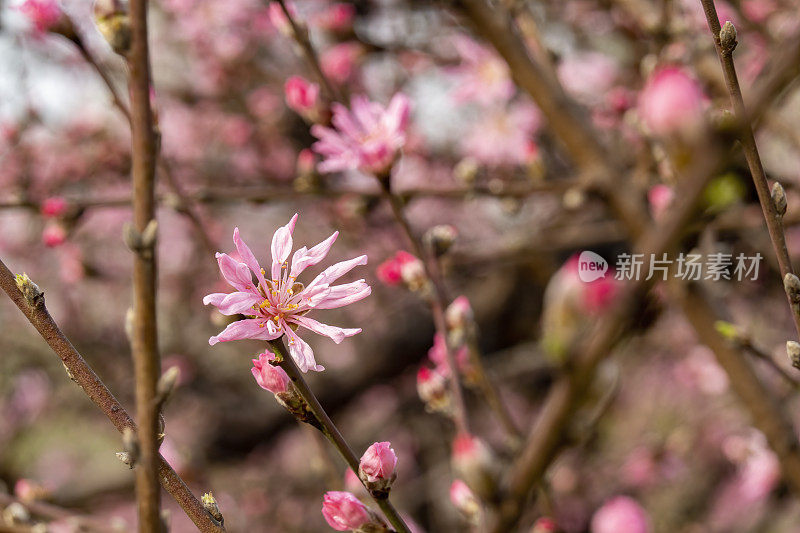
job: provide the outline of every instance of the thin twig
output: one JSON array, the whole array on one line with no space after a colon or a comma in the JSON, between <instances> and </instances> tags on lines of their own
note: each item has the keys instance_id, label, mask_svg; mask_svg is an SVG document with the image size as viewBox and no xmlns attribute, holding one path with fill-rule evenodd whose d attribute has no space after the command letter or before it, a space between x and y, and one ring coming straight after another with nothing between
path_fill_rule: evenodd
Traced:
<instances>
[{"instance_id":1,"label":"thin twig","mask_svg":"<svg viewBox=\"0 0 800 533\"><path fill-rule=\"evenodd\" d=\"M81 387L92 402L98 406L120 433L126 428L136 429L135 424L127 412L74 347L59 328L47 310L43 295L34 306L27 301L16 284L14 275L0 259L0 287L21 311L63 363L70 377ZM158 455L159 478L163 487L177 502L201 532L208 533L220 533L226 530L214 522L183 481L164 459Z\"/></svg>"},{"instance_id":2,"label":"thin twig","mask_svg":"<svg viewBox=\"0 0 800 533\"><path fill-rule=\"evenodd\" d=\"M281 360L279 365L287 374L323 428L323 432L347 463L354 473L358 476L360 461L309 387L289 353L282 338L276 340L268 341L276 356ZM410 530L388 498L380 498L367 489L386 517L399 533L410 533Z\"/></svg>"},{"instance_id":3,"label":"thin twig","mask_svg":"<svg viewBox=\"0 0 800 533\"><path fill-rule=\"evenodd\" d=\"M720 60L727 88L739 126L740 139L757 193L769 234L777 259L782 279L788 274L794 274L786 243L781 218L771 198L770 189L763 167L754 136L752 126L748 118L732 55L736 44L735 37L735 30L730 22L725 24L731 28L733 37L723 44L720 37L721 28L713 0L701 0L709 28L712 34L716 50ZM800 312L791 311L798 337L800 335ZM792 297L787 293L787 299L792 310Z\"/></svg>"},{"instance_id":4,"label":"thin twig","mask_svg":"<svg viewBox=\"0 0 800 533\"><path fill-rule=\"evenodd\" d=\"M136 409L139 429L138 434L139 457L136 463L136 488L140 533L161 531L160 490L158 482L159 408L155 400L157 383L160 376L160 359L158 351L156 313L157 271L155 253L155 170L157 155L157 142L150 99L151 82L147 24L147 0L130 0L130 13L132 36L131 49L128 58L131 105L132 164L134 227L136 235L129 243L134 253L133 280L133 323L131 341L134 366Z\"/></svg>"}]
</instances>

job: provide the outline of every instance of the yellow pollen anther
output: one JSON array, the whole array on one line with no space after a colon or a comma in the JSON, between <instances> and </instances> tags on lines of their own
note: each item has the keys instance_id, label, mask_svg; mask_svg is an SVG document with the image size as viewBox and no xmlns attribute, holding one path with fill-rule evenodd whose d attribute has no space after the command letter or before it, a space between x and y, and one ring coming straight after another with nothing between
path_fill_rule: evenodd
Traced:
<instances>
[{"instance_id":1,"label":"yellow pollen anther","mask_svg":"<svg viewBox=\"0 0 800 533\"><path fill-rule=\"evenodd\" d=\"M268 300L264 300L258 307L259 309L263 309L267 307L270 307L271 304L270 303Z\"/></svg>"}]
</instances>

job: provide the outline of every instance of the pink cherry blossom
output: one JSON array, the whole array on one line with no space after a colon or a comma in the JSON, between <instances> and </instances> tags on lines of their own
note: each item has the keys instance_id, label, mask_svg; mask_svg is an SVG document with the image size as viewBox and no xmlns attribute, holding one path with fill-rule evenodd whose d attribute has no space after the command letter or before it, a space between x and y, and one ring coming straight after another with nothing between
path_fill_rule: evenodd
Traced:
<instances>
[{"instance_id":1,"label":"pink cherry blossom","mask_svg":"<svg viewBox=\"0 0 800 533\"><path fill-rule=\"evenodd\" d=\"M648 191L647 195L651 213L654 219L658 221L662 219L666 211L672 203L674 196L674 192L672 187L663 184L659 184L654 186Z\"/></svg>"},{"instance_id":2,"label":"pink cherry blossom","mask_svg":"<svg viewBox=\"0 0 800 533\"><path fill-rule=\"evenodd\" d=\"M19 10L26 15L33 25L37 32L44 33L48 31L59 22L63 14L62 10L57 0L27 0L19 6Z\"/></svg>"},{"instance_id":3,"label":"pink cherry blossom","mask_svg":"<svg viewBox=\"0 0 800 533\"><path fill-rule=\"evenodd\" d=\"M379 280L388 285L395 285L400 284L403 280L403 268L409 265L420 263L420 260L413 255L405 251L400 250L392 257L380 264L376 270L376 274Z\"/></svg>"},{"instance_id":4,"label":"pink cherry blossom","mask_svg":"<svg viewBox=\"0 0 800 533\"><path fill-rule=\"evenodd\" d=\"M61 197L49 197L42 202L41 209L42 216L53 218L61 216L66 212L68 205L66 200Z\"/></svg>"},{"instance_id":5,"label":"pink cherry blossom","mask_svg":"<svg viewBox=\"0 0 800 533\"><path fill-rule=\"evenodd\" d=\"M390 480L394 474L397 462L397 457L389 442L376 442L368 448L360 460L360 471L368 482L376 482L382 480Z\"/></svg>"},{"instance_id":6,"label":"pink cherry blossom","mask_svg":"<svg viewBox=\"0 0 800 533\"><path fill-rule=\"evenodd\" d=\"M42 232L42 242L48 247L56 247L64 243L67 235L65 229L59 224L48 224Z\"/></svg>"},{"instance_id":7,"label":"pink cherry blossom","mask_svg":"<svg viewBox=\"0 0 800 533\"><path fill-rule=\"evenodd\" d=\"M361 328L345 329L324 324L306 316L310 310L339 308L363 299L371 293L371 288L363 279L340 285L331 284L355 267L367 264L367 256L363 255L328 267L306 286L295 280L307 267L315 265L324 259L337 237L338 231L311 249L303 247L296 251L289 262L293 244L292 233L298 216L296 213L287 225L279 228L273 236L271 247L272 263L269 273L261 267L250 249L240 237L238 228L234 229L233 237L241 262L221 252L216 255L222 275L235 290L231 293L212 293L203 298L204 305L212 304L224 315L245 314L248 318L231 323L223 332L210 338L208 344L245 339L272 340L287 335L290 354L303 372L310 369L320 371L325 368L316 364L311 347L294 332L297 326L331 338L338 344L345 338L361 332Z\"/></svg>"},{"instance_id":8,"label":"pink cherry blossom","mask_svg":"<svg viewBox=\"0 0 800 533\"><path fill-rule=\"evenodd\" d=\"M605 94L613 85L618 76L619 67L610 57L598 52L586 52L568 56L558 65L557 74L565 90L580 100L587 103L593 103L602 99Z\"/></svg>"},{"instance_id":9,"label":"pink cherry blossom","mask_svg":"<svg viewBox=\"0 0 800 533\"><path fill-rule=\"evenodd\" d=\"M317 111L319 96L319 86L299 76L292 76L286 82L284 86L286 101L288 106L302 116L311 118Z\"/></svg>"},{"instance_id":10,"label":"pink cherry blossom","mask_svg":"<svg viewBox=\"0 0 800 533\"><path fill-rule=\"evenodd\" d=\"M453 300L447 308L445 312L445 317L448 327L452 329L462 328L466 325L474 320L473 312L469 301L467 297L462 295Z\"/></svg>"},{"instance_id":11,"label":"pink cherry blossom","mask_svg":"<svg viewBox=\"0 0 800 533\"><path fill-rule=\"evenodd\" d=\"M447 346L444 338L440 333L435 333L433 345L428 352L428 356L431 361L436 367L436 371L445 377L449 377L450 373L450 368L447 359ZM466 346L461 346L455 353L456 362L460 371L465 374L469 374L469 356Z\"/></svg>"},{"instance_id":12,"label":"pink cherry blossom","mask_svg":"<svg viewBox=\"0 0 800 533\"><path fill-rule=\"evenodd\" d=\"M647 127L656 135L670 135L685 129L690 129L696 126L702 118L705 99L702 89L697 81L684 70L677 67L663 67L654 72L650 77L639 96L638 109L641 117Z\"/></svg>"},{"instance_id":13,"label":"pink cherry blossom","mask_svg":"<svg viewBox=\"0 0 800 533\"><path fill-rule=\"evenodd\" d=\"M345 531L354 530L372 522L372 518L367 507L351 493L340 491L329 491L324 496L322 510L322 514L329 525L334 529L338 531Z\"/></svg>"},{"instance_id":14,"label":"pink cherry blossom","mask_svg":"<svg viewBox=\"0 0 800 533\"><path fill-rule=\"evenodd\" d=\"M286 16L279 2L271 2L268 7L268 16L271 23L278 31L287 36L292 36L292 28L290 22ZM294 18L297 12L292 3L286 2L287 8Z\"/></svg>"},{"instance_id":15,"label":"pink cherry blossom","mask_svg":"<svg viewBox=\"0 0 800 533\"><path fill-rule=\"evenodd\" d=\"M320 57L321 68L326 76L335 83L342 84L350 80L353 75L358 61L364 51L361 45L355 42L344 42L331 47L324 51Z\"/></svg>"},{"instance_id":16,"label":"pink cherry blossom","mask_svg":"<svg viewBox=\"0 0 800 533\"><path fill-rule=\"evenodd\" d=\"M257 358L252 360L253 364L251 371L256 381L260 387L273 393L278 394L287 391L290 379L284 370L278 366L274 366L269 362L275 360L275 355L268 350L263 351Z\"/></svg>"},{"instance_id":17,"label":"pink cherry blossom","mask_svg":"<svg viewBox=\"0 0 800 533\"><path fill-rule=\"evenodd\" d=\"M446 378L442 374L425 366L419 368L417 375L417 391L420 398L428 407L434 410L445 409L449 401Z\"/></svg>"},{"instance_id":18,"label":"pink cherry blossom","mask_svg":"<svg viewBox=\"0 0 800 533\"><path fill-rule=\"evenodd\" d=\"M625 496L619 496L607 501L593 516L591 522L591 533L648 533L650 528L648 515L642 507L632 498Z\"/></svg>"},{"instance_id":19,"label":"pink cherry blossom","mask_svg":"<svg viewBox=\"0 0 800 533\"><path fill-rule=\"evenodd\" d=\"M313 173L315 166L315 158L314 154L311 150L306 148L300 151L297 157L296 168L297 174L302 176Z\"/></svg>"},{"instance_id":20,"label":"pink cherry blossom","mask_svg":"<svg viewBox=\"0 0 800 533\"><path fill-rule=\"evenodd\" d=\"M392 98L387 107L370 101L365 96L357 96L352 99L350 111L340 103L332 106L333 116L332 121L334 129L318 125L312 126L311 133L320 140L313 145L313 149L325 158L318 167L321 172L332 172L359 169L366 172L378 175L385 173L390 169L405 142L410 108L409 100L404 94L398 93Z\"/></svg>"},{"instance_id":21,"label":"pink cherry blossom","mask_svg":"<svg viewBox=\"0 0 800 533\"><path fill-rule=\"evenodd\" d=\"M507 107L496 106L488 109L479 122L465 134L461 142L461 149L465 156L471 157L487 166L502 167L528 164L536 157L536 151L533 136L541 125L541 117L538 108L526 102L520 102Z\"/></svg>"},{"instance_id":22,"label":"pink cherry blossom","mask_svg":"<svg viewBox=\"0 0 800 533\"><path fill-rule=\"evenodd\" d=\"M313 26L332 31L345 31L351 27L356 13L354 5L347 3L336 3L329 6L322 12L313 17Z\"/></svg>"},{"instance_id":23,"label":"pink cherry blossom","mask_svg":"<svg viewBox=\"0 0 800 533\"><path fill-rule=\"evenodd\" d=\"M507 101L513 96L515 89L507 64L502 58L492 51L466 36L458 36L452 41L462 61L461 65L453 70L459 82L452 94L455 101L460 103L473 102L488 104Z\"/></svg>"}]
</instances>

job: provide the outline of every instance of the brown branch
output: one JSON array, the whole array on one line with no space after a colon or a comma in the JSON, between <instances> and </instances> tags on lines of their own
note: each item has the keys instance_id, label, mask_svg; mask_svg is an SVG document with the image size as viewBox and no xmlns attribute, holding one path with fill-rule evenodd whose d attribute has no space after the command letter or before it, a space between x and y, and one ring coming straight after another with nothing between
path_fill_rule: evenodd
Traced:
<instances>
[{"instance_id":1,"label":"brown branch","mask_svg":"<svg viewBox=\"0 0 800 533\"><path fill-rule=\"evenodd\" d=\"M354 473L359 477L359 460L351 448L309 387L285 346L283 338L268 342L280 361L279 365L287 374L322 427L322 431L339 453L345 460ZM410 533L410 530L387 497L378 497L364 484L365 488L384 513L389 522L401 533Z\"/></svg>"},{"instance_id":2,"label":"brown branch","mask_svg":"<svg viewBox=\"0 0 800 533\"><path fill-rule=\"evenodd\" d=\"M770 391L763 385L743 354L730 345L715 329L715 313L706 299L698 291L697 287L676 287L674 293L686 317L693 327L699 339L714 352L718 362L728 375L731 386L751 415L753 425L763 433L779 460L784 478L796 493L800 493L800 451L793 427L788 417Z\"/></svg>"},{"instance_id":3,"label":"brown branch","mask_svg":"<svg viewBox=\"0 0 800 533\"><path fill-rule=\"evenodd\" d=\"M126 428L135 429L135 424L127 412L74 347L59 328L47 310L43 295L30 304L17 286L14 275L0 259L0 287L21 311L63 363L70 377L81 387L92 402L97 405L118 431L122 432ZM225 529L215 523L178 475L162 457L158 454L159 477L164 488L174 498L200 531L207 533L221 533Z\"/></svg>"},{"instance_id":4,"label":"brown branch","mask_svg":"<svg viewBox=\"0 0 800 533\"><path fill-rule=\"evenodd\" d=\"M130 13L132 36L131 49L128 57L131 112L133 203L134 234L128 242L134 253L133 280L133 323L131 341L134 366L136 409L139 429L138 434L139 456L136 462L136 490L140 533L161 531L160 493L158 473L159 425L159 407L155 401L157 384L160 374L160 359L158 351L156 313L157 270L155 252L155 170L157 155L157 141L150 98L151 84L147 23L147 0L130 0Z\"/></svg>"},{"instance_id":5,"label":"brown branch","mask_svg":"<svg viewBox=\"0 0 800 533\"><path fill-rule=\"evenodd\" d=\"M794 274L785 239L781 218L771 197L770 190L760 157L741 91L732 56L736 43L736 31L731 22L726 22L725 29L726 35L721 36L721 28L713 0L701 0L709 28L712 34L716 50L720 60L727 88L739 126L740 139L757 193L769 234L778 262L782 278L790 274ZM800 313L793 309L792 298L787 292L787 297L798 336L800 336Z\"/></svg>"}]
</instances>

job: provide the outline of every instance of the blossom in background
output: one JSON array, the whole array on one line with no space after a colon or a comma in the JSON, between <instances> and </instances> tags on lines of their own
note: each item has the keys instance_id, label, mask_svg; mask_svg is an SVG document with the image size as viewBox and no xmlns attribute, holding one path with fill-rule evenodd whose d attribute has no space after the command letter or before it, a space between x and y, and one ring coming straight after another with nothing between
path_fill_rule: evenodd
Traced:
<instances>
[{"instance_id":1,"label":"blossom in background","mask_svg":"<svg viewBox=\"0 0 800 533\"><path fill-rule=\"evenodd\" d=\"M646 533L650 532L649 518L644 509L632 498L625 496L618 496L606 502L593 516L591 522L591 533Z\"/></svg>"},{"instance_id":2,"label":"blossom in background","mask_svg":"<svg viewBox=\"0 0 800 533\"><path fill-rule=\"evenodd\" d=\"M270 362L275 360L275 355L268 350L263 351L257 358L252 360L253 364L251 371L256 381L260 387L275 394L286 392L290 383L290 379L284 370L277 366L273 366Z\"/></svg>"},{"instance_id":3,"label":"blossom in background","mask_svg":"<svg viewBox=\"0 0 800 533\"><path fill-rule=\"evenodd\" d=\"M651 214L656 221L661 220L674 199L674 191L672 187L663 184L659 184L654 186L648 191L647 196Z\"/></svg>"},{"instance_id":4,"label":"blossom in background","mask_svg":"<svg viewBox=\"0 0 800 533\"><path fill-rule=\"evenodd\" d=\"M48 223L42 233L42 242L48 247L56 247L62 244L66 241L67 234L65 229L59 224Z\"/></svg>"},{"instance_id":5,"label":"blossom in background","mask_svg":"<svg viewBox=\"0 0 800 533\"><path fill-rule=\"evenodd\" d=\"M336 32L345 31L351 28L356 14L355 6L348 3L336 3L329 6L323 11L313 16L312 22L315 27L325 29Z\"/></svg>"},{"instance_id":6,"label":"blossom in background","mask_svg":"<svg viewBox=\"0 0 800 533\"><path fill-rule=\"evenodd\" d=\"M420 260L415 256L405 251L400 250L393 256L381 263L376 270L376 274L379 280L388 285L397 285L404 281L413 277L418 270L425 270Z\"/></svg>"},{"instance_id":7,"label":"blossom in background","mask_svg":"<svg viewBox=\"0 0 800 533\"><path fill-rule=\"evenodd\" d=\"M431 412L437 412L448 413L451 406L449 393L446 378L436 370L431 369L425 366L421 366L418 371L416 384L419 397L425 404L427 410Z\"/></svg>"},{"instance_id":8,"label":"blossom in background","mask_svg":"<svg viewBox=\"0 0 800 533\"><path fill-rule=\"evenodd\" d=\"M476 102L483 104L489 104L497 102L506 102L513 96L515 89L507 63L495 53L466 36L457 36L452 40L456 50L462 61L460 66L452 70L458 80L457 86L452 93L454 100L459 103Z\"/></svg>"},{"instance_id":9,"label":"blossom in background","mask_svg":"<svg viewBox=\"0 0 800 533\"><path fill-rule=\"evenodd\" d=\"M303 247L297 250L289 261L293 243L292 234L298 216L296 213L288 224L278 229L273 236L271 247L272 263L270 272L262 269L252 252L240 237L238 228L234 229L233 237L241 262L221 252L216 255L223 278L236 290L230 294L222 293L209 294L203 300L204 304L214 304L223 315L245 314L248 318L231 323L221 334L210 337L209 344L244 339L274 340L286 334L291 356L303 372L309 369L320 371L323 367L316 364L312 348L295 333L295 328L299 326L331 338L338 344L345 338L359 333L361 328L345 329L323 324L306 316L312 309L331 309L345 306L363 299L371 293L371 288L363 279L340 285L330 285L357 266L367 264L367 256L363 255L328 267L307 286L297 282L297 277L308 267L316 264L324 259L339 234L335 231L330 237L310 249Z\"/></svg>"},{"instance_id":10,"label":"blossom in background","mask_svg":"<svg viewBox=\"0 0 800 533\"><path fill-rule=\"evenodd\" d=\"M397 461L397 457L389 442L376 442L369 447L360 459L359 473L364 480L369 483L384 482L392 482L395 476L395 472Z\"/></svg>"},{"instance_id":11,"label":"blossom in background","mask_svg":"<svg viewBox=\"0 0 800 533\"><path fill-rule=\"evenodd\" d=\"M338 531L346 531L355 530L370 523L374 522L374 517L368 508L352 494L348 492L338 491L330 491L325 494L323 499L322 514L329 525L334 529Z\"/></svg>"},{"instance_id":12,"label":"blossom in background","mask_svg":"<svg viewBox=\"0 0 800 533\"><path fill-rule=\"evenodd\" d=\"M663 67L653 72L639 95L638 110L642 120L649 130L657 135L668 135L677 133L682 130L690 130L696 127L701 121L705 104L705 96L698 82L684 70L678 67Z\"/></svg>"},{"instance_id":13,"label":"blossom in background","mask_svg":"<svg viewBox=\"0 0 800 533\"><path fill-rule=\"evenodd\" d=\"M42 202L40 210L42 215L49 218L55 218L64 214L67 210L68 205L66 200L61 197L49 197Z\"/></svg>"},{"instance_id":14,"label":"blossom in background","mask_svg":"<svg viewBox=\"0 0 800 533\"><path fill-rule=\"evenodd\" d=\"M340 104L333 104L332 109L333 114L332 123L334 128L317 125L312 126L311 133L320 140L313 144L314 150L325 158L318 167L321 172L332 172L358 169L376 175L382 175L390 169L405 142L410 108L409 100L404 94L398 93L392 98L387 107L370 101L364 96L357 96L352 99L350 110Z\"/></svg>"},{"instance_id":15,"label":"blossom in background","mask_svg":"<svg viewBox=\"0 0 800 533\"><path fill-rule=\"evenodd\" d=\"M320 65L323 72L328 79L338 84L343 84L351 79L355 71L357 62L364 53L362 46L356 42L344 42L333 46L325 50L320 57Z\"/></svg>"},{"instance_id":16,"label":"blossom in background","mask_svg":"<svg viewBox=\"0 0 800 533\"><path fill-rule=\"evenodd\" d=\"M457 479L452 482L449 491L450 500L454 507L460 512L472 523L477 523L481 508L478 500L463 480Z\"/></svg>"},{"instance_id":17,"label":"blossom in background","mask_svg":"<svg viewBox=\"0 0 800 533\"><path fill-rule=\"evenodd\" d=\"M445 312L445 320L449 329L463 329L474 321L474 314L470 304L469 300L466 296L462 295L454 299L447 308Z\"/></svg>"},{"instance_id":18,"label":"blossom in background","mask_svg":"<svg viewBox=\"0 0 800 533\"><path fill-rule=\"evenodd\" d=\"M445 377L450 377L450 367L447 358L447 344L444 338L440 333L435 333L433 345L429 350L428 355L429 359L435 366L438 373ZM460 372L466 375L471 373L468 350L466 346L461 346L454 353L457 366Z\"/></svg>"},{"instance_id":19,"label":"blossom in background","mask_svg":"<svg viewBox=\"0 0 800 533\"><path fill-rule=\"evenodd\" d=\"M30 20L37 32L41 33L45 33L55 26L61 21L63 14L62 10L57 0L27 0L19 6L19 10Z\"/></svg>"},{"instance_id":20,"label":"blossom in background","mask_svg":"<svg viewBox=\"0 0 800 533\"><path fill-rule=\"evenodd\" d=\"M580 101L591 104L602 100L607 91L611 89L619 74L619 69L616 62L608 56L598 52L586 52L567 56L558 66L557 75L565 90Z\"/></svg>"},{"instance_id":21,"label":"blossom in background","mask_svg":"<svg viewBox=\"0 0 800 533\"><path fill-rule=\"evenodd\" d=\"M478 496L485 498L492 495L496 486L497 463L494 454L482 440L470 434L460 433L455 438L452 445L452 465L454 470Z\"/></svg>"},{"instance_id":22,"label":"blossom in background","mask_svg":"<svg viewBox=\"0 0 800 533\"><path fill-rule=\"evenodd\" d=\"M268 7L268 17L272 25L281 33L286 36L292 37L292 28L289 20L286 16L282 7L279 2L271 2ZM293 4L287 1L286 6L293 18L297 15L296 10Z\"/></svg>"},{"instance_id":23,"label":"blossom in background","mask_svg":"<svg viewBox=\"0 0 800 533\"><path fill-rule=\"evenodd\" d=\"M292 76L286 82L284 86L285 97L287 105L293 110L305 118L313 122L319 117L319 96L320 90L318 85L310 82L302 77L298 76Z\"/></svg>"},{"instance_id":24,"label":"blossom in background","mask_svg":"<svg viewBox=\"0 0 800 533\"><path fill-rule=\"evenodd\" d=\"M537 151L533 136L542 124L539 109L530 104L521 102L507 108L497 106L487 110L479 121L463 137L461 147L463 154L489 166L498 167L529 164L536 158Z\"/></svg>"}]
</instances>

